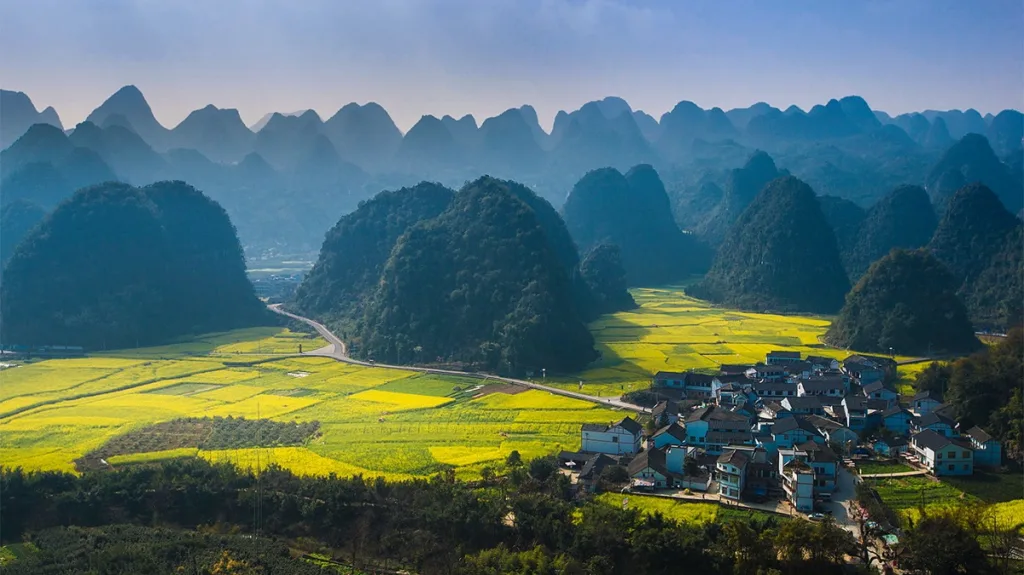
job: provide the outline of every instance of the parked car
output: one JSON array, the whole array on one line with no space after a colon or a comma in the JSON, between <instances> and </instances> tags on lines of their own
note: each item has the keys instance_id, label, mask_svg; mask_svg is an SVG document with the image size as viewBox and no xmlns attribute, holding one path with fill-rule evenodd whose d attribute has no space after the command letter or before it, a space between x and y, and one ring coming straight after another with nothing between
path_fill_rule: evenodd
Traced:
<instances>
[{"instance_id":1,"label":"parked car","mask_svg":"<svg viewBox=\"0 0 1024 575\"><path fill-rule=\"evenodd\" d=\"M815 521L815 522L824 520L826 516L822 513L818 513L816 512L808 515L808 517L811 521Z\"/></svg>"}]
</instances>

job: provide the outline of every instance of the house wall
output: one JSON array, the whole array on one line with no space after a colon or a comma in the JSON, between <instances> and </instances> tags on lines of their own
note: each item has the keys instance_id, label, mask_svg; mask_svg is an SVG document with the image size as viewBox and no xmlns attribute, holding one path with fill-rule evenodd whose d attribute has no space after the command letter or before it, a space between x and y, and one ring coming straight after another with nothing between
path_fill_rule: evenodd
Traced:
<instances>
[{"instance_id":1,"label":"house wall","mask_svg":"<svg viewBox=\"0 0 1024 575\"><path fill-rule=\"evenodd\" d=\"M704 445L706 436L708 431L708 422L699 420L686 424L687 440L689 445L702 446Z\"/></svg>"},{"instance_id":2,"label":"house wall","mask_svg":"<svg viewBox=\"0 0 1024 575\"><path fill-rule=\"evenodd\" d=\"M604 432L592 431L582 431L582 451L593 453L603 453L617 455L638 453L640 445L640 435L635 436L624 430L616 427Z\"/></svg>"},{"instance_id":3,"label":"house wall","mask_svg":"<svg viewBox=\"0 0 1024 575\"><path fill-rule=\"evenodd\" d=\"M730 464L716 464L716 468L719 484L719 492L721 496L736 500L739 499L744 487L745 481L745 468L739 468Z\"/></svg>"},{"instance_id":4,"label":"house wall","mask_svg":"<svg viewBox=\"0 0 1024 575\"><path fill-rule=\"evenodd\" d=\"M997 467L1001 466L1001 444L997 441L993 440L982 444L973 441L976 447L974 454L974 464L977 466L992 467Z\"/></svg>"},{"instance_id":5,"label":"house wall","mask_svg":"<svg viewBox=\"0 0 1024 575\"><path fill-rule=\"evenodd\" d=\"M922 431L926 429L932 430L941 435L948 437L954 437L957 435L954 431L952 427L945 423L939 422L923 427L919 428L918 431Z\"/></svg>"},{"instance_id":6,"label":"house wall","mask_svg":"<svg viewBox=\"0 0 1024 575\"><path fill-rule=\"evenodd\" d=\"M686 443L685 440L681 440L668 433L664 433L653 438L653 444L655 448L659 448L676 445L682 445Z\"/></svg>"},{"instance_id":7,"label":"house wall","mask_svg":"<svg viewBox=\"0 0 1024 575\"><path fill-rule=\"evenodd\" d=\"M632 476L633 479L642 479L655 482L655 488L664 488L669 487L669 482L665 475L649 467L645 467L633 475Z\"/></svg>"},{"instance_id":8,"label":"house wall","mask_svg":"<svg viewBox=\"0 0 1024 575\"><path fill-rule=\"evenodd\" d=\"M918 416L930 413L941 404L935 400L929 399L917 400L913 401L913 410Z\"/></svg>"},{"instance_id":9,"label":"house wall","mask_svg":"<svg viewBox=\"0 0 1024 575\"><path fill-rule=\"evenodd\" d=\"M949 445L936 452L929 448L920 448L915 445L914 449L928 469L937 476L953 476L972 475L974 466L973 457L973 451L959 446Z\"/></svg>"},{"instance_id":10,"label":"house wall","mask_svg":"<svg viewBox=\"0 0 1024 575\"><path fill-rule=\"evenodd\" d=\"M834 442L844 446L849 442L857 442L859 438L858 434L846 427L829 430L819 430L822 434L826 436L827 441Z\"/></svg>"},{"instance_id":11,"label":"house wall","mask_svg":"<svg viewBox=\"0 0 1024 575\"><path fill-rule=\"evenodd\" d=\"M892 415L882 420L884 427L897 434L905 434L909 433L911 415L905 412L896 415Z\"/></svg>"},{"instance_id":12,"label":"house wall","mask_svg":"<svg viewBox=\"0 0 1024 575\"><path fill-rule=\"evenodd\" d=\"M790 501L800 511L812 511L814 499L813 482L813 475L809 473L790 473L784 477L784 486Z\"/></svg>"}]
</instances>

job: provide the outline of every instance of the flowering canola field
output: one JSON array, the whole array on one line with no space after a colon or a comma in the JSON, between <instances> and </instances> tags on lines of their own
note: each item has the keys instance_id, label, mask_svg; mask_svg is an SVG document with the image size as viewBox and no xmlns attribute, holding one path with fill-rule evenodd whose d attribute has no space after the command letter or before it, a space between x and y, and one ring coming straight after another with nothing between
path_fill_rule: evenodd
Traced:
<instances>
[{"instance_id":1,"label":"flowering canola field","mask_svg":"<svg viewBox=\"0 0 1024 575\"><path fill-rule=\"evenodd\" d=\"M382 476L397 479L429 475L453 467L460 478L478 478L483 467L501 462L515 449L527 458L579 447L580 423L610 422L624 415L589 403L531 390L514 395L503 393L478 394L479 380L418 374L408 371L354 366L319 357L286 357L256 354L293 353L301 341L305 352L324 346L320 339L271 327L204 336L181 344L115 352L82 358L23 362L0 373L0 463L5 466L76 472L75 460L116 436L156 423L187 417L226 416L292 421L320 421L320 433L303 446L223 450L169 449L111 457L109 465L125 465L192 456L249 467L277 464L301 474Z\"/></svg>"}]
</instances>

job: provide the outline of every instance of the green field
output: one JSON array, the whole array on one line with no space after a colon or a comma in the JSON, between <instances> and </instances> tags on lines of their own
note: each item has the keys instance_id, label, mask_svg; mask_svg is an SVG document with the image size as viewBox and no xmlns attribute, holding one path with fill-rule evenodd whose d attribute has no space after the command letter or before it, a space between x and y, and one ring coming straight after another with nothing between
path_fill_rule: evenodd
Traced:
<instances>
[{"instance_id":1,"label":"green field","mask_svg":"<svg viewBox=\"0 0 1024 575\"><path fill-rule=\"evenodd\" d=\"M750 519L765 520L771 518L778 520L785 520L784 516L760 511L726 507L714 502L687 501L633 494L604 493L595 498L599 502L621 508L638 510L647 514L660 513L666 517L677 521L694 524L702 524L714 522L724 522L733 519L745 520Z\"/></svg>"},{"instance_id":2,"label":"green field","mask_svg":"<svg viewBox=\"0 0 1024 575\"><path fill-rule=\"evenodd\" d=\"M318 357L282 357L248 355L258 349L280 353L297 341L307 342L309 350L318 347L318 340L276 328L216 334L173 346L105 353L95 357L33 361L3 371L0 394L0 434L4 439L0 459L7 466L75 471L75 460L113 439L162 421L210 416L264 418L280 421L320 421L320 433L305 445L253 449L168 449L140 442L148 452L112 456L108 464L121 465L194 456L246 466L278 464L305 474L356 474L402 478L431 475L451 465L462 478L477 478L482 467L499 463L514 449L529 458L578 447L580 423L613 421L624 415L589 403L537 391L479 394L480 380L417 374L409 371L353 366Z\"/></svg>"},{"instance_id":3,"label":"green field","mask_svg":"<svg viewBox=\"0 0 1024 575\"><path fill-rule=\"evenodd\" d=\"M898 462L870 461L863 461L856 464L857 469L863 474L885 474L911 472L916 470L914 468L906 464Z\"/></svg>"},{"instance_id":4,"label":"green field","mask_svg":"<svg viewBox=\"0 0 1024 575\"><path fill-rule=\"evenodd\" d=\"M849 355L849 351L827 347L820 340L830 324L831 318L822 316L762 314L720 308L687 296L679 288L631 289L639 308L602 317L590 325L602 357L588 369L577 376L557 379L548 378L551 385L577 390L582 379L584 393L606 396L615 395L648 387L652 376L659 371L701 370L712 373L723 363L762 363L770 350L786 350L841 359Z\"/></svg>"},{"instance_id":5,"label":"green field","mask_svg":"<svg viewBox=\"0 0 1024 575\"><path fill-rule=\"evenodd\" d=\"M864 480L874 487L885 503L895 510L916 521L920 514L918 508L940 508L963 504L971 506L988 503L1001 523L1010 526L1024 526L1024 480L1017 474L998 474L979 472L974 477L944 478L940 481L921 476Z\"/></svg>"}]
</instances>

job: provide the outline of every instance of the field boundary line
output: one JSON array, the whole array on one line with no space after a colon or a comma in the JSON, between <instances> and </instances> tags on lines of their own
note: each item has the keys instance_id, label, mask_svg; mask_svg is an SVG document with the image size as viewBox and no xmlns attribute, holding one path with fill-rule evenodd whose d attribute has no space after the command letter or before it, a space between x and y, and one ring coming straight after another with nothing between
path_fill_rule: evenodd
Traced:
<instances>
[{"instance_id":1,"label":"field boundary line","mask_svg":"<svg viewBox=\"0 0 1024 575\"><path fill-rule=\"evenodd\" d=\"M224 368L222 365L217 367L183 374L172 377L159 377L138 382L131 383L115 388L65 397L57 398L22 407L5 413L0 414L0 421L22 415L31 410L53 406L59 403L74 401L120 392L170 379L176 379L182 377L188 377L199 374L219 370ZM40 411L45 411L49 409L40 409Z\"/></svg>"}]
</instances>

